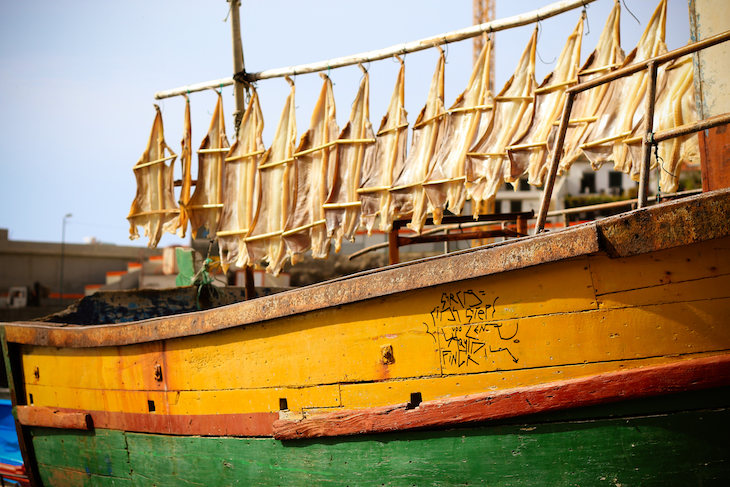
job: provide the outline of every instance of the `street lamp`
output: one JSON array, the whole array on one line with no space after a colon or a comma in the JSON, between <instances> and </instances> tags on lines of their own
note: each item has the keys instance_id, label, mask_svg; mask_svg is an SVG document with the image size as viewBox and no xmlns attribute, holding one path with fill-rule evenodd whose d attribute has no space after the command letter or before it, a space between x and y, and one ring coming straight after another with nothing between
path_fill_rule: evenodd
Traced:
<instances>
[{"instance_id":1,"label":"street lamp","mask_svg":"<svg viewBox=\"0 0 730 487\"><path fill-rule=\"evenodd\" d=\"M61 256L60 267L60 281L59 302L63 304L64 273L64 265L65 243L65 231L67 219L73 216L70 212L63 217L62 236Z\"/></svg>"}]
</instances>

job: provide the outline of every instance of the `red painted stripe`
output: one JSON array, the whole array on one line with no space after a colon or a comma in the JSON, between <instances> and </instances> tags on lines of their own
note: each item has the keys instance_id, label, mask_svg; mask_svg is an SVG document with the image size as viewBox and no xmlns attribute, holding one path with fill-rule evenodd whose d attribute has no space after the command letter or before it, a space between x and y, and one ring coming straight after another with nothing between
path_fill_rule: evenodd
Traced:
<instances>
[{"instance_id":1,"label":"red painted stripe","mask_svg":"<svg viewBox=\"0 0 730 487\"><path fill-rule=\"evenodd\" d=\"M489 393L483 393L441 400L425 401L414 409L406 409L406 404L331 413L300 420L277 420L274 424L274 437L281 440L333 436L380 433L421 428L445 427L514 417L542 412L554 411L672 393L730 385L730 354L716 356L627 370L556 382Z\"/></svg>"},{"instance_id":2,"label":"red painted stripe","mask_svg":"<svg viewBox=\"0 0 730 487\"><path fill-rule=\"evenodd\" d=\"M213 436L245 436L260 437L273 435L273 422L279 418L278 412L238 414L176 415L168 415L160 413L133 413L98 411L82 411L92 416L94 428L119 430L133 432L178 435ZM57 408L58 412L72 413L80 411L75 409Z\"/></svg>"}]
</instances>

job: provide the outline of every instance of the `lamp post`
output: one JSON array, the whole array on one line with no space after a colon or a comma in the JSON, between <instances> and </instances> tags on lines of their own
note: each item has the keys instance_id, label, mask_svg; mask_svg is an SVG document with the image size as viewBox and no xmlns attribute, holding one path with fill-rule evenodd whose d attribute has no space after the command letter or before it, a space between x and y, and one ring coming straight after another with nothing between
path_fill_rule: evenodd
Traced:
<instances>
[{"instance_id":1,"label":"lamp post","mask_svg":"<svg viewBox=\"0 0 730 487\"><path fill-rule=\"evenodd\" d=\"M60 267L60 279L59 302L63 304L64 273L64 266L65 244L65 231L66 223L68 218L72 217L72 213L68 213L63 217L62 236L61 254Z\"/></svg>"}]
</instances>

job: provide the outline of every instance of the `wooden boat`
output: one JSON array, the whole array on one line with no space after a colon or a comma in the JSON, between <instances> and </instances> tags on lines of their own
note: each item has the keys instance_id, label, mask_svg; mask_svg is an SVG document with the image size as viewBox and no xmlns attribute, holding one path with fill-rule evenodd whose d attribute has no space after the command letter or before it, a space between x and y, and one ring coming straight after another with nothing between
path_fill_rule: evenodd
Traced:
<instances>
[{"instance_id":1,"label":"wooden boat","mask_svg":"<svg viewBox=\"0 0 730 487\"><path fill-rule=\"evenodd\" d=\"M218 308L170 315L124 323L117 308L89 323L6 323L0 331L21 448L31 481L37 485L319 485L444 485L482 483L501 485L725 485L730 477L730 327L730 189L726 188L648 206L595 222L377 270Z\"/></svg>"}]
</instances>

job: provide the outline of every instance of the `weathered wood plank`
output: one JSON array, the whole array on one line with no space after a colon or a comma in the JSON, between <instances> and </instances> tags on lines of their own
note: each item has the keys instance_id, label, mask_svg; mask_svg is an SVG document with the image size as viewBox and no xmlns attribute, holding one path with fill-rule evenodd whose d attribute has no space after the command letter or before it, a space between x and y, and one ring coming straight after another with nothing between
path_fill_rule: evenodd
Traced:
<instances>
[{"instance_id":1,"label":"weathered wood plank","mask_svg":"<svg viewBox=\"0 0 730 487\"><path fill-rule=\"evenodd\" d=\"M93 432L74 430L62 430L47 428L31 428L33 446L39 466L43 465L68 470L82 471L86 474L118 478L129 478L130 470L128 452L124 433L119 431L97 429ZM47 485L60 485L55 483L47 483Z\"/></svg>"},{"instance_id":2,"label":"weathered wood plank","mask_svg":"<svg viewBox=\"0 0 730 487\"><path fill-rule=\"evenodd\" d=\"M227 390L215 391L128 391L89 389L42 387L30 386L28 393L33 395L33 405L48 407L49 403L60 403L65 408L98 411L122 412L134 414L149 414L152 401L155 414L191 415L220 414L262 413L277 412L280 408L280 399L286 399L289 409L294 410L316 407L340 407L339 385L322 385L322 386L303 388L280 388Z\"/></svg>"},{"instance_id":3,"label":"weathered wood plank","mask_svg":"<svg viewBox=\"0 0 730 487\"><path fill-rule=\"evenodd\" d=\"M287 485L455 485L476 484L525 486L530 485L725 485L730 477L730 447L725 436L730 428L730 410L690 410L674 414L636 414L636 406L633 414L614 418L574 421L550 421L431 432L417 432L285 442L268 439L198 437L194 438L137 434L127 434L131 476L135 485L251 485L264 486ZM65 444L73 447L73 438L66 437ZM584 417L598 417L588 411ZM84 472L83 465L74 470Z\"/></svg>"},{"instance_id":4,"label":"weathered wood plank","mask_svg":"<svg viewBox=\"0 0 730 487\"><path fill-rule=\"evenodd\" d=\"M542 385L423 402L418 405L399 404L390 406L357 410L345 410L298 420L279 420L274 423L274 437L281 440L380 433L413 429L461 426L476 422L497 420L550 411L560 410L665 394L730 385L730 354L715 356L603 374Z\"/></svg>"},{"instance_id":5,"label":"weathered wood plank","mask_svg":"<svg viewBox=\"0 0 730 487\"><path fill-rule=\"evenodd\" d=\"M590 266L596 293L599 297L608 294L669 284L709 278L730 274L730 238L722 238L696 244L690 247L682 247L649 253L628 258L609 258L604 254L596 254L589 257Z\"/></svg>"},{"instance_id":6,"label":"weathered wood plank","mask_svg":"<svg viewBox=\"0 0 730 487\"><path fill-rule=\"evenodd\" d=\"M726 188L638 210L597 221L595 224L600 236L602 248L615 257L626 257L683 246L703 241L726 237L730 234L730 189Z\"/></svg>"},{"instance_id":7,"label":"weathered wood plank","mask_svg":"<svg viewBox=\"0 0 730 487\"><path fill-rule=\"evenodd\" d=\"M538 368L531 368L515 370L501 370L479 374L463 374L440 377L422 378L374 383L365 383L343 384L341 388L341 401L344 409L357 409L405 403L409 401L412 393L420 393L423 401L430 401L486 392L496 393L507 388L528 387L562 380L575 379L603 373L625 370L670 363L717 354L716 351L708 354L686 354L667 357L663 356L623 361L613 361L594 363L584 363ZM308 416L330 411L307 411Z\"/></svg>"},{"instance_id":8,"label":"weathered wood plank","mask_svg":"<svg viewBox=\"0 0 730 487\"><path fill-rule=\"evenodd\" d=\"M123 487L143 484L137 483L131 478L123 478L114 476L110 476L91 474L81 471L61 468L41 464L38 468L43 485L57 487Z\"/></svg>"},{"instance_id":9,"label":"weathered wood plank","mask_svg":"<svg viewBox=\"0 0 730 487\"><path fill-rule=\"evenodd\" d=\"M57 408L26 406L16 406L17 419L23 426L33 426L69 429L89 430L93 428L93 422L91 416L85 412L70 412L58 410Z\"/></svg>"},{"instance_id":10,"label":"weathered wood plank","mask_svg":"<svg viewBox=\"0 0 730 487\"><path fill-rule=\"evenodd\" d=\"M599 308L604 309L609 308L664 304L674 302L686 302L726 298L730 289L730 274L710 278L700 279L675 283L671 282L663 285L637 289L603 295L598 298Z\"/></svg>"}]
</instances>

